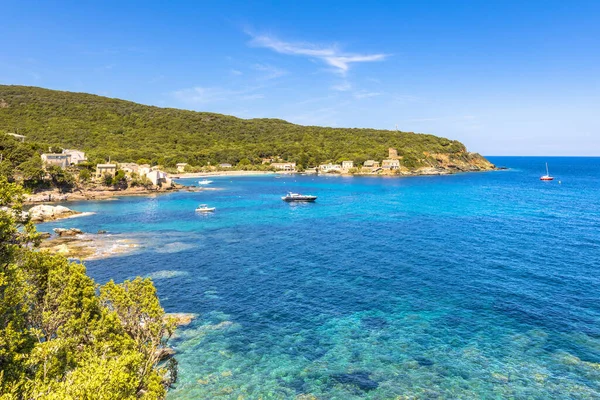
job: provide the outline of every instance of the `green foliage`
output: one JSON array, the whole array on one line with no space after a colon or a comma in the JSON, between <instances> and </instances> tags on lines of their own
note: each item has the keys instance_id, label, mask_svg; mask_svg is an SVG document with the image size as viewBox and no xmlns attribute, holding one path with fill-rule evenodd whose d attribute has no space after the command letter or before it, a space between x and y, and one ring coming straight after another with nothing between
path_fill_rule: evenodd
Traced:
<instances>
[{"instance_id":1,"label":"green foliage","mask_svg":"<svg viewBox=\"0 0 600 400\"><path fill-rule=\"evenodd\" d=\"M79 172L79 180L82 182L86 183L90 181L91 179L91 174L89 170L87 169L81 169Z\"/></svg>"},{"instance_id":2,"label":"green foliage","mask_svg":"<svg viewBox=\"0 0 600 400\"><path fill-rule=\"evenodd\" d=\"M61 256L54 256L33 249L39 241L35 228L22 209L23 189L0 176L0 398L7 399L41 398L56 399L111 399L164 398L171 377L176 376L176 371L158 367L159 358L174 330L174 321L165 320L152 281L139 278L119 284L111 282L99 288L87 274L84 265L71 262Z\"/></svg>"},{"instance_id":3,"label":"green foliage","mask_svg":"<svg viewBox=\"0 0 600 400\"><path fill-rule=\"evenodd\" d=\"M187 162L193 167L228 163L245 168L261 165L262 158L275 157L294 162L304 168L331 161L353 160L357 166L368 159L380 160L386 158L388 147L397 148L400 156L410 156L414 166L423 165L424 159L423 152L458 155L467 151L460 142L423 134L387 130L332 128L297 125L275 119L255 119L245 120L219 114L154 107L87 94L56 91L32 87L0 85L0 96L8 105L0 114L0 128L15 127L31 141L59 143L63 146L85 150L90 160L111 158L123 162L137 162L174 167L177 162Z\"/></svg>"},{"instance_id":4,"label":"green foliage","mask_svg":"<svg viewBox=\"0 0 600 400\"><path fill-rule=\"evenodd\" d=\"M46 170L49 176L53 186L59 188L62 192L66 192L71 190L75 186L75 182L72 174L57 166L50 166L46 168Z\"/></svg>"}]
</instances>

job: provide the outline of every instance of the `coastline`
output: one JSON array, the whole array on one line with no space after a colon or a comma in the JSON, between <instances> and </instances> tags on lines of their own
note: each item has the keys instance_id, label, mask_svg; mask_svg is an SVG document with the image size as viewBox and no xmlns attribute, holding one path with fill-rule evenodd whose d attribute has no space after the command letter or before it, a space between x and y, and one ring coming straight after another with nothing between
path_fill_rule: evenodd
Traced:
<instances>
[{"instance_id":1,"label":"coastline","mask_svg":"<svg viewBox=\"0 0 600 400\"><path fill-rule=\"evenodd\" d=\"M169 177L173 179L199 178L204 177L232 176L242 176L263 175L276 174L276 172L268 171L240 171L234 170L232 171L221 171L207 172L189 173L185 173L169 174Z\"/></svg>"}]
</instances>

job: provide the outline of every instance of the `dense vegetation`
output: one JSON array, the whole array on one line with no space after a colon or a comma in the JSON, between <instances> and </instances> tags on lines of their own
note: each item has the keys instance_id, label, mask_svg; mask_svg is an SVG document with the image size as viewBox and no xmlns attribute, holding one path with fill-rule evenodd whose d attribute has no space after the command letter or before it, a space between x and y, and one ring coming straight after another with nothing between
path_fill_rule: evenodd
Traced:
<instances>
[{"instance_id":1,"label":"dense vegetation","mask_svg":"<svg viewBox=\"0 0 600 400\"><path fill-rule=\"evenodd\" d=\"M153 107L89 94L57 91L33 87L0 85L0 131L15 132L25 135L31 140L58 146L81 149L87 151L91 161L105 161L108 157L121 162L135 162L141 160L170 167L181 161L196 166L213 165L224 162L236 165L261 164L263 158L279 157L284 160L296 162L302 168L330 161L353 160L357 165L368 159L380 160L386 158L388 147L395 147L404 158L403 165L410 167L424 166L427 157L423 153L442 153L464 158L467 149L460 142L425 134L371 129L350 129L295 125L278 119L254 119L246 120L219 114Z\"/></svg>"},{"instance_id":2,"label":"dense vegetation","mask_svg":"<svg viewBox=\"0 0 600 400\"><path fill-rule=\"evenodd\" d=\"M61 256L54 256L34 250L40 239L34 227L22 210L22 188L0 176L0 399L162 399L176 375L176 363L173 358L165 367L159 367L159 359L174 328L174 321L165 320L152 281L139 278L119 284L112 282L100 287L88 276L82 264L71 262Z\"/></svg>"}]
</instances>

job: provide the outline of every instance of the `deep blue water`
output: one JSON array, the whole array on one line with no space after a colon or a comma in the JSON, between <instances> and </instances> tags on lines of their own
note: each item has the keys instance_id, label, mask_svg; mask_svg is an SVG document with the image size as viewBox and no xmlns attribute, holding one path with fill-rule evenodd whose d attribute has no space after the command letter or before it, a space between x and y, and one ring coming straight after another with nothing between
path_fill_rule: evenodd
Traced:
<instances>
[{"instance_id":1,"label":"deep blue water","mask_svg":"<svg viewBox=\"0 0 600 400\"><path fill-rule=\"evenodd\" d=\"M76 210L97 212L93 216L44 224L42 231L58 226L73 226L92 232L101 229L141 242L141 249L129 255L86 262L90 274L98 281L123 280L138 275L153 276L163 307L169 312L198 313L198 318L189 326L180 330L174 342L180 364L179 383L170 393L170 399L238 398L289 399L308 393L320 399L479 398L576 399L600 398L600 177L600 158L528 158L490 157L492 161L511 170L436 177L395 178L363 177L265 176L214 179L213 186L222 190L71 204ZM288 190L320 196L315 204L287 204L279 199ZM218 207L214 215L196 215L193 210L199 202ZM555 182L541 182L547 160Z\"/></svg>"}]
</instances>

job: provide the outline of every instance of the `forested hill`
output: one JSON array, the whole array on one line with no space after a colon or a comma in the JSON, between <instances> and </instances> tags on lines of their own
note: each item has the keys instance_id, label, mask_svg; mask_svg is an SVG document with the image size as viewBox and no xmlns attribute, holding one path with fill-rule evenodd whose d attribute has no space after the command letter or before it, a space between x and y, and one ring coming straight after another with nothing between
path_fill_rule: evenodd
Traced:
<instances>
[{"instance_id":1,"label":"forested hill","mask_svg":"<svg viewBox=\"0 0 600 400\"><path fill-rule=\"evenodd\" d=\"M90 160L110 159L122 162L144 159L169 166L179 162L186 162L197 166L226 162L236 165L241 161L260 165L262 158L276 157L295 162L305 167L331 161L352 160L359 164L368 159L380 160L386 158L389 147L396 147L406 167L433 166L438 155L447 160L476 161L482 165L486 162L479 155L468 153L462 143L431 135L385 130L333 128L295 125L279 119L243 119L219 114L149 106L95 95L52 90L34 87L0 85L0 132L17 132L26 136L30 140L63 147L83 149L89 153Z\"/></svg>"}]
</instances>

